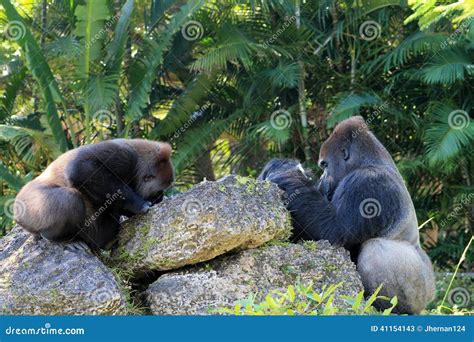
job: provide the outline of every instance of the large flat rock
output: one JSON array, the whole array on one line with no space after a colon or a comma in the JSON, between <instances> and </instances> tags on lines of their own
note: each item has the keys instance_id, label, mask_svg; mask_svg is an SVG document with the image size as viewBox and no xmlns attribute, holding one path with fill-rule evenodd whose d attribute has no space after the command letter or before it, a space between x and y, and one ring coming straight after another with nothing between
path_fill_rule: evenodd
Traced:
<instances>
[{"instance_id":1,"label":"large flat rock","mask_svg":"<svg viewBox=\"0 0 474 342\"><path fill-rule=\"evenodd\" d=\"M15 227L7 236L0 240L0 314L7 315L84 315L88 314L103 315L124 314L126 310L125 299L113 274L107 267L82 244L55 244L43 239L37 241L28 233L19 227Z\"/></svg>"},{"instance_id":2,"label":"large flat rock","mask_svg":"<svg viewBox=\"0 0 474 342\"><path fill-rule=\"evenodd\" d=\"M186 192L166 200L154 207L146 214L136 216L124 222L119 238L118 248L113 251L112 258L119 266L135 273L143 273L154 270L171 270L209 260L230 251L257 247L273 239L285 239L291 234L291 219L280 197L281 192L274 184L264 181L233 176L229 176L215 182L205 181Z\"/></svg>"},{"instance_id":3,"label":"large flat rock","mask_svg":"<svg viewBox=\"0 0 474 342\"><path fill-rule=\"evenodd\" d=\"M349 253L344 249L331 246L327 241L320 241L311 243L264 246L257 249L243 251L233 255L219 257L206 264L165 274L158 278L145 292L145 296L153 314L160 315L203 315L211 313L215 309L232 307L236 301L246 298L250 295L256 295L256 302L262 301L271 290L285 291L290 284L295 284L298 278L303 284L313 284L313 289L319 291L326 285L336 284L343 282L342 286L336 289L334 304L343 308L349 305L340 295L355 297L363 288L360 277L350 259Z\"/></svg>"}]
</instances>

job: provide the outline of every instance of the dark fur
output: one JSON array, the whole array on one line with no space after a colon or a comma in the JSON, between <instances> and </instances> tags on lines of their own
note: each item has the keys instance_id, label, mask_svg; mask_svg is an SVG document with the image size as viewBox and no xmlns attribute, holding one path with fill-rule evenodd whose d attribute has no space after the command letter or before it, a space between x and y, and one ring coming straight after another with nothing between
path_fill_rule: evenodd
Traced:
<instances>
[{"instance_id":1,"label":"dark fur","mask_svg":"<svg viewBox=\"0 0 474 342\"><path fill-rule=\"evenodd\" d=\"M418 225L413 204L402 178L387 150L370 131L361 117L353 117L340 123L322 147L320 153L320 165L324 172L317 184L297 166L297 161L271 161L265 168L260 177L276 183L284 190L288 208L291 212L295 227L294 239L328 240L333 244L344 246L351 252L351 256L357 263L367 294L372 293L383 282L381 295L398 297L398 304L395 312L404 313L419 313L434 296L434 282L431 262L419 245ZM362 211L367 200L373 204L377 214ZM387 307L387 301L376 301L376 305L381 308Z\"/></svg>"},{"instance_id":2,"label":"dark fur","mask_svg":"<svg viewBox=\"0 0 474 342\"><path fill-rule=\"evenodd\" d=\"M38 177L24 186L17 196L15 206L15 220L27 231L55 242L71 241L79 239L84 241L93 249L106 249L114 242L120 227L120 216L146 212L151 205L162 198L163 192L173 181L173 171L170 159L171 149L169 144L138 139L116 139L83 146L65 153L57 159Z\"/></svg>"}]
</instances>

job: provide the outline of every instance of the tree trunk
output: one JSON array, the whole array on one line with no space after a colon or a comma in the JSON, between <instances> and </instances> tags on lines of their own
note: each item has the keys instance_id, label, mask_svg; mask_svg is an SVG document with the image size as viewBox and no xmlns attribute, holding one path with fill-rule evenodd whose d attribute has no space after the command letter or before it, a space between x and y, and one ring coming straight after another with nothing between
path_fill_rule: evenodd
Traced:
<instances>
[{"instance_id":1,"label":"tree trunk","mask_svg":"<svg viewBox=\"0 0 474 342\"><path fill-rule=\"evenodd\" d=\"M195 179L195 183L199 183L205 179L210 181L214 181L216 180L213 168L211 157L211 152L212 146L205 150L205 152L200 155L196 160L194 165L196 172Z\"/></svg>"}]
</instances>

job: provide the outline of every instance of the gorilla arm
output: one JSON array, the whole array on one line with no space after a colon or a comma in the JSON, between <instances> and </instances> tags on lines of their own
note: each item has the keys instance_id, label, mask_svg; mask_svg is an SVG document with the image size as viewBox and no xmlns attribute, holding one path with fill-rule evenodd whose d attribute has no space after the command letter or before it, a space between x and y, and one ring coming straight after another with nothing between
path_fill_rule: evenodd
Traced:
<instances>
[{"instance_id":1,"label":"gorilla arm","mask_svg":"<svg viewBox=\"0 0 474 342\"><path fill-rule=\"evenodd\" d=\"M284 190L288 209L292 213L295 229L294 239L308 239L317 240L324 239L333 244L341 245L349 249L362 243L371 238L383 236L388 233L388 229L383 228L394 226L393 218L397 217L396 212L400 211L400 202L396 185L389 177L379 170L359 169L346 176L336 189L331 202L318 190L318 186L304 175L300 170L294 168L288 171L272 174L268 179Z\"/></svg>"}]
</instances>

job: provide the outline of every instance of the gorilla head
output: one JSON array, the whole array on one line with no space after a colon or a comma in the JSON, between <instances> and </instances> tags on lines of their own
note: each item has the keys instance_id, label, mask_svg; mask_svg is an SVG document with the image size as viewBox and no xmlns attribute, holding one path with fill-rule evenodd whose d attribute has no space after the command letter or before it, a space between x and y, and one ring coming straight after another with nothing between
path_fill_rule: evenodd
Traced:
<instances>
[{"instance_id":1,"label":"gorilla head","mask_svg":"<svg viewBox=\"0 0 474 342\"><path fill-rule=\"evenodd\" d=\"M319 189L330 201L335 190L344 177L362 166L378 164L389 163L394 167L392 160L388 152L368 128L364 120L361 116L355 116L344 121L336 127L334 131L321 147L319 159L319 165L323 171L319 185Z\"/></svg>"}]
</instances>

